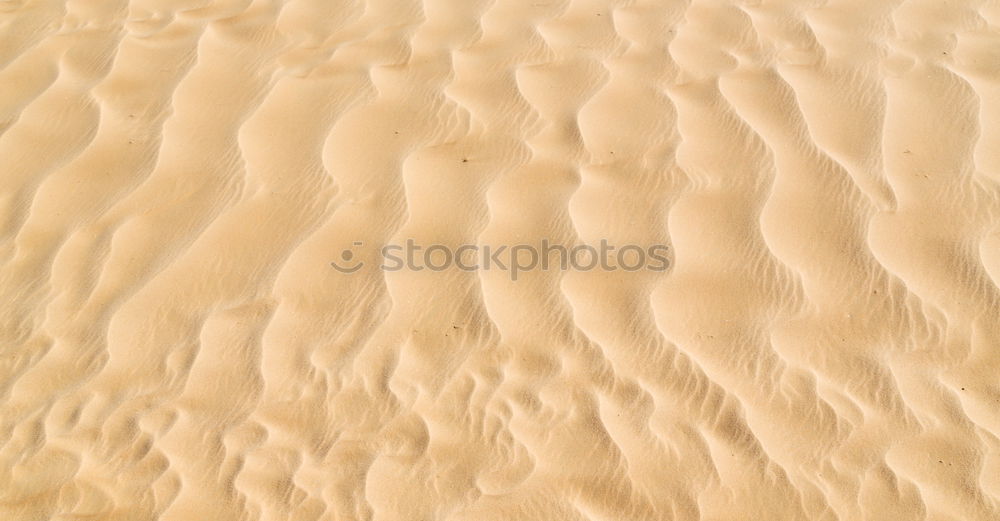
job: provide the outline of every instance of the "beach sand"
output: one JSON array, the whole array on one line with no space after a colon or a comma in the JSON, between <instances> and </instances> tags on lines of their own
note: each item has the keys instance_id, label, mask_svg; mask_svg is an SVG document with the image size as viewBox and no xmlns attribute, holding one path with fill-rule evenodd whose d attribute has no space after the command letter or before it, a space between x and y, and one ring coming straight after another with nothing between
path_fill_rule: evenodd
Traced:
<instances>
[{"instance_id":1,"label":"beach sand","mask_svg":"<svg viewBox=\"0 0 1000 521\"><path fill-rule=\"evenodd\" d=\"M0 0L0 521L571 521L1000 520L1000 3L993 0ZM384 247L409 241L448 256L458 249L541 244L664 247L667 269L562 266L502 268L383 269Z\"/></svg>"}]
</instances>

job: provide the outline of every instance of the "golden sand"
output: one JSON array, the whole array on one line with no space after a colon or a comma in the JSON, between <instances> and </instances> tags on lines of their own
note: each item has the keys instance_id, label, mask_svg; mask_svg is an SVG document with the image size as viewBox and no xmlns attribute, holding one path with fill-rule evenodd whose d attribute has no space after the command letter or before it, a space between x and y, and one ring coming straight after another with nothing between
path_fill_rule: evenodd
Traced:
<instances>
[{"instance_id":1,"label":"golden sand","mask_svg":"<svg viewBox=\"0 0 1000 521\"><path fill-rule=\"evenodd\" d=\"M0 521L572 521L999 520L1000 505L1000 3L991 0L0 0ZM517 276L500 269L382 270L379 247L408 240L445 247L530 244L668 245L668 270L528 269ZM334 267L344 260L360 267L351 274Z\"/></svg>"}]
</instances>

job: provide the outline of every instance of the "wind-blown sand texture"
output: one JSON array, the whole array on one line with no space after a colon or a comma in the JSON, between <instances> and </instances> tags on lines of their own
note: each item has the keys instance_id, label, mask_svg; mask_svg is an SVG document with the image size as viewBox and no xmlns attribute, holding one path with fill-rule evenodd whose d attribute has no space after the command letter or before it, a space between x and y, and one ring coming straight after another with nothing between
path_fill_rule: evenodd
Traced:
<instances>
[{"instance_id":1,"label":"wind-blown sand texture","mask_svg":"<svg viewBox=\"0 0 1000 521\"><path fill-rule=\"evenodd\" d=\"M999 520L1000 501L1000 2L968 0L4 0L0 13L0 520L312 521ZM380 271L376 249L357 250L365 269L346 275L329 264L355 243L513 244L544 239L565 243L669 244L671 267L665 272L531 270L514 282L504 271Z\"/></svg>"}]
</instances>

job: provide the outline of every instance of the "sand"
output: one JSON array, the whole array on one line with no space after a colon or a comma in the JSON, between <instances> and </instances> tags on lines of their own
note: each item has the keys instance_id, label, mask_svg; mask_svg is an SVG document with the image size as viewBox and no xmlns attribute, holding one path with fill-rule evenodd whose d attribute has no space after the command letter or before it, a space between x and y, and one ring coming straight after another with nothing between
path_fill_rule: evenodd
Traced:
<instances>
[{"instance_id":1,"label":"sand","mask_svg":"<svg viewBox=\"0 0 1000 521\"><path fill-rule=\"evenodd\" d=\"M0 2L0 520L316 521L999 520L1000 501L1000 3L982 0L7 0ZM667 269L525 269L514 278L509 269L381 269L381 247L408 241L445 250L537 244L665 246Z\"/></svg>"}]
</instances>

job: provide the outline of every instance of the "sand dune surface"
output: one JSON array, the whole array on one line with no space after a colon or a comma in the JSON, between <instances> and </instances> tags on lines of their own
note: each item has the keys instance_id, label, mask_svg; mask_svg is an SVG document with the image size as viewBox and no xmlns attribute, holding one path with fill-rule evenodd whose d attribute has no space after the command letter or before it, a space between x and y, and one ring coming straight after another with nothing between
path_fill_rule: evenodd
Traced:
<instances>
[{"instance_id":1,"label":"sand dune surface","mask_svg":"<svg viewBox=\"0 0 1000 521\"><path fill-rule=\"evenodd\" d=\"M0 0L0 519L15 521L513 521L1000 520L1000 3L991 0ZM593 266L605 245L616 253Z\"/></svg>"}]
</instances>

